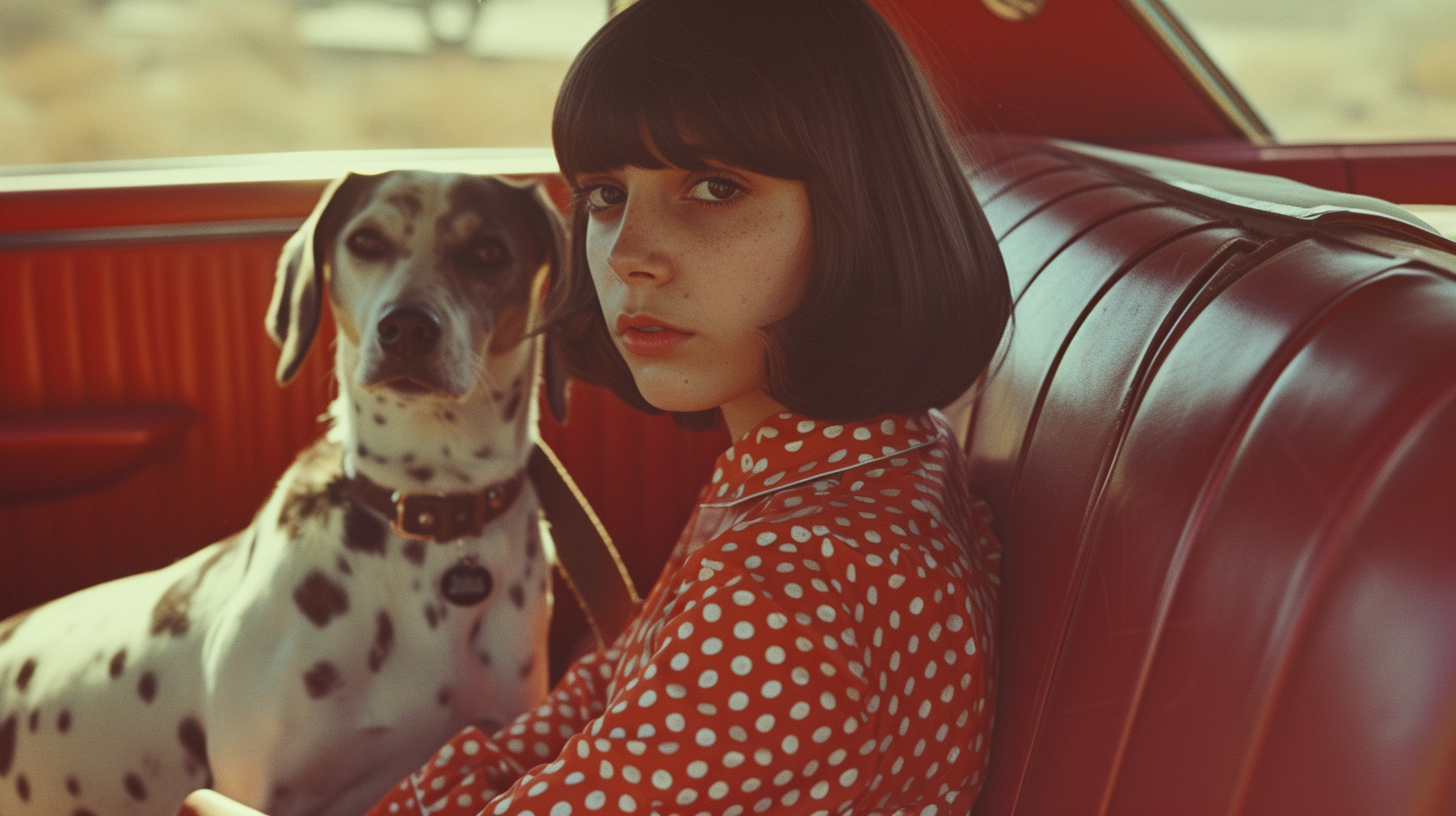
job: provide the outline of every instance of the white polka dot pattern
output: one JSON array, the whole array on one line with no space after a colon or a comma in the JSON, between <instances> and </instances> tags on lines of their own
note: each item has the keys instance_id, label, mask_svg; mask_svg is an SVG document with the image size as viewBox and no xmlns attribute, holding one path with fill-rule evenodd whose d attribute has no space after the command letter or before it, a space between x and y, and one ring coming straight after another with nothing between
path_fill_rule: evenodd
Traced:
<instances>
[{"instance_id":1,"label":"white polka dot pattern","mask_svg":"<svg viewBox=\"0 0 1456 816\"><path fill-rule=\"evenodd\" d=\"M995 590L999 553L983 503L973 502L966 524L949 524L944 474L956 457L950 434L931 417L884 416L858 423L828 423L783 413L769 419L723 454L695 514L635 623L614 645L576 662L543 705L493 736L468 728L375 807L370 816L389 814L500 814L673 813L692 814L967 813L982 783L993 706Z\"/></svg>"}]
</instances>

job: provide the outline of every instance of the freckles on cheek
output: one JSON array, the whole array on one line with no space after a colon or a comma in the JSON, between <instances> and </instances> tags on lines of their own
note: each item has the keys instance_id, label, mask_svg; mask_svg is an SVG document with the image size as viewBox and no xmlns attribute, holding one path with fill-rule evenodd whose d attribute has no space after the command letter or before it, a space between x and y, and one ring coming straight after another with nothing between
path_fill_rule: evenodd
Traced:
<instances>
[{"instance_id":1,"label":"freckles on cheek","mask_svg":"<svg viewBox=\"0 0 1456 816\"><path fill-rule=\"evenodd\" d=\"M612 274L607 262L607 258L609 246L600 235L594 237L593 230L588 229L584 238L584 253L588 270L594 282L600 287L604 277Z\"/></svg>"},{"instance_id":2,"label":"freckles on cheek","mask_svg":"<svg viewBox=\"0 0 1456 816\"><path fill-rule=\"evenodd\" d=\"M588 273L593 286L599 295L604 294L613 283L615 276L607 265L604 258L588 253L587 258Z\"/></svg>"}]
</instances>

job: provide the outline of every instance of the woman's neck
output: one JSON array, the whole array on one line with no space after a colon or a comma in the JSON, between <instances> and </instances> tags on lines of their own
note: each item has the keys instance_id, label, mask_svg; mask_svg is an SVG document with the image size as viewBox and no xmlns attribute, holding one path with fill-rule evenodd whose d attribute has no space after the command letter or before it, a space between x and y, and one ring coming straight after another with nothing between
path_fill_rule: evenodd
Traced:
<instances>
[{"instance_id":1,"label":"woman's neck","mask_svg":"<svg viewBox=\"0 0 1456 816\"><path fill-rule=\"evenodd\" d=\"M771 415L786 411L784 406L762 391L758 391L738 398L721 406L722 415L732 440L737 441Z\"/></svg>"}]
</instances>

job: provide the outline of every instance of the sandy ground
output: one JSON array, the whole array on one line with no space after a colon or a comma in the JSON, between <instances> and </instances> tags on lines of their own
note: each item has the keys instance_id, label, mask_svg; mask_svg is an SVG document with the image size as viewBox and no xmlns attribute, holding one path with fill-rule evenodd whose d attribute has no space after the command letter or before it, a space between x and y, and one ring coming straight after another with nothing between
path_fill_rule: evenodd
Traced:
<instances>
[{"instance_id":1,"label":"sandy ground","mask_svg":"<svg viewBox=\"0 0 1456 816\"><path fill-rule=\"evenodd\" d=\"M571 56L605 17L606 0L483 0L476 25L461 48L436 47L427 18L406 0L0 0L0 165L321 149L546 145L552 101ZM1284 142L1456 139L1456 0L1167 0ZM444 0L435 19L437 30L459 29L477 0Z\"/></svg>"}]
</instances>

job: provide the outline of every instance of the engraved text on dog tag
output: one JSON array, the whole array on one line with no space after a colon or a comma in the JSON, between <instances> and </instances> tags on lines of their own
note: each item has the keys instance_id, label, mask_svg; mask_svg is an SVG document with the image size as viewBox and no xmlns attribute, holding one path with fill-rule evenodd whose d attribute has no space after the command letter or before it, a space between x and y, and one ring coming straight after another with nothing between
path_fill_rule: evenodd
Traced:
<instances>
[{"instance_id":1,"label":"engraved text on dog tag","mask_svg":"<svg viewBox=\"0 0 1456 816\"><path fill-rule=\"evenodd\" d=\"M472 606L481 602L491 593L493 586L493 579L488 569L475 563L474 558L465 558L442 575L440 590L445 599L453 604L461 606Z\"/></svg>"}]
</instances>

